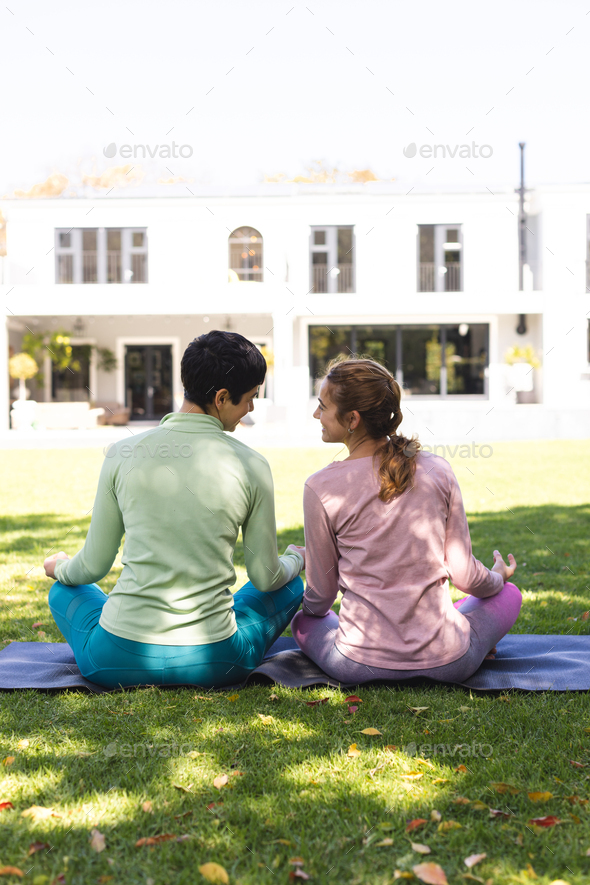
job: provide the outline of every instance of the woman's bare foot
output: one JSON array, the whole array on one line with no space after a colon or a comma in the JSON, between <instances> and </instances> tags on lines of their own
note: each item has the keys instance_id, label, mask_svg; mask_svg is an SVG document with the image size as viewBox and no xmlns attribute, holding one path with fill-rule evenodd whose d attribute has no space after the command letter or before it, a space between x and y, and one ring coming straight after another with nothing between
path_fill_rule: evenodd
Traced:
<instances>
[{"instance_id":1,"label":"woman's bare foot","mask_svg":"<svg viewBox=\"0 0 590 885\"><path fill-rule=\"evenodd\" d=\"M495 645L485 657L485 660L491 660L495 659L495 656L497 652L497 649Z\"/></svg>"}]
</instances>

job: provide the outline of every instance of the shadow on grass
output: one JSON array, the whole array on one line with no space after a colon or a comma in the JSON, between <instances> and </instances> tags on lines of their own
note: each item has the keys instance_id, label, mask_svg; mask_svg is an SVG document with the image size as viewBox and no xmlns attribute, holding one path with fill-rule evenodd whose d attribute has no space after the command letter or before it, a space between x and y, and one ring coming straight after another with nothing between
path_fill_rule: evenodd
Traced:
<instances>
[{"instance_id":1,"label":"shadow on grass","mask_svg":"<svg viewBox=\"0 0 590 885\"><path fill-rule=\"evenodd\" d=\"M72 518L60 514L46 513L44 514L27 514L11 516L0 516L0 557L8 554L39 555L40 551L46 550L48 546L60 544L66 542L69 537L71 541L79 541L81 547L90 523L90 516L84 516L75 523Z\"/></svg>"}]
</instances>

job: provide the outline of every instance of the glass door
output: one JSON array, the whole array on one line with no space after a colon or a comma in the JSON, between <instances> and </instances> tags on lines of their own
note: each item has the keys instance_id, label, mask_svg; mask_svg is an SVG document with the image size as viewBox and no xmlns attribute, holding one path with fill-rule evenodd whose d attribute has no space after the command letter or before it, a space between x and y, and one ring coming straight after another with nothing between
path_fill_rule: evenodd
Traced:
<instances>
[{"instance_id":1,"label":"glass door","mask_svg":"<svg viewBox=\"0 0 590 885\"><path fill-rule=\"evenodd\" d=\"M172 385L172 345L128 345L126 349L125 362L125 375L126 405L131 411L130 420L158 420L173 410Z\"/></svg>"}]
</instances>

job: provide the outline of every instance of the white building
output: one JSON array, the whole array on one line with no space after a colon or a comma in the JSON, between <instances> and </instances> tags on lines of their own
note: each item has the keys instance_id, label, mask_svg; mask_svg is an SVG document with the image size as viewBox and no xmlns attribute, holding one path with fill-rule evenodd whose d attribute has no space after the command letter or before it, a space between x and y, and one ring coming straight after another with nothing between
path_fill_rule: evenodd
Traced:
<instances>
[{"instance_id":1,"label":"white building","mask_svg":"<svg viewBox=\"0 0 590 885\"><path fill-rule=\"evenodd\" d=\"M179 363L184 348L192 338L214 328L235 330L273 352L274 364L266 395L274 402L268 418L298 424L307 421L316 377L328 358L340 352L368 353L387 363L406 389L404 430L417 430L423 439L476 437L480 439L583 436L590 434L589 293L587 275L590 205L590 186L534 189L527 194L528 261L523 292L518 290L518 199L515 191L467 193L400 193L397 184L374 183L348 186L268 184L232 194L210 189L193 196L105 196L1 201L7 241L0 280L5 333L0 334L0 357L21 351L24 333L69 332L75 349L78 371L56 369L46 349L40 380L28 383L37 401L87 400L128 406L131 420L156 420L182 402ZM510 348L532 346L539 366L511 369L504 360ZM17 382L0 384L0 420L6 429ZM99 349L109 349L116 357L116 369L103 371Z\"/></svg>"}]
</instances>

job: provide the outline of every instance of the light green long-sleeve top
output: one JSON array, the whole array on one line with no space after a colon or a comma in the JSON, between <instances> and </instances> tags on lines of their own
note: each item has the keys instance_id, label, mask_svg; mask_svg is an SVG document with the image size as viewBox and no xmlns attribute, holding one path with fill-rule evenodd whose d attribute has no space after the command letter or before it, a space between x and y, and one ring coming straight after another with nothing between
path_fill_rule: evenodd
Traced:
<instances>
[{"instance_id":1,"label":"light green long-sleeve top","mask_svg":"<svg viewBox=\"0 0 590 885\"><path fill-rule=\"evenodd\" d=\"M159 426L111 446L102 467L90 528L83 548L70 560L57 561L55 572L57 580L71 586L98 582L110 571L124 534L123 570L102 611L99 625L114 635L144 643L171 645L196 645L222 641L237 631L230 588L235 582L233 553L241 526L248 579L262 592L276 590L298 575L303 566L303 557L294 549L278 557L272 474L265 458L223 431L223 425L215 418L201 414L175 413L166 415Z\"/></svg>"}]
</instances>

